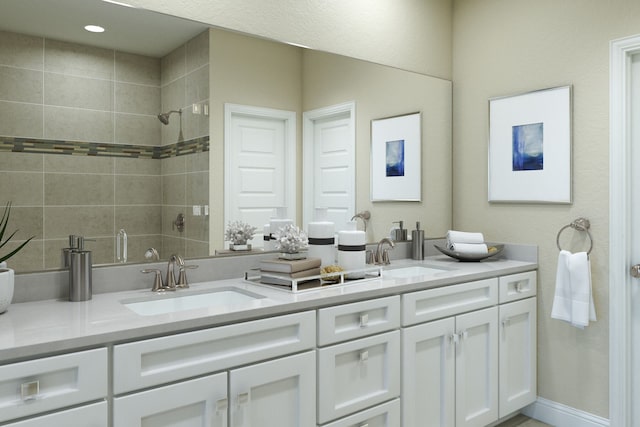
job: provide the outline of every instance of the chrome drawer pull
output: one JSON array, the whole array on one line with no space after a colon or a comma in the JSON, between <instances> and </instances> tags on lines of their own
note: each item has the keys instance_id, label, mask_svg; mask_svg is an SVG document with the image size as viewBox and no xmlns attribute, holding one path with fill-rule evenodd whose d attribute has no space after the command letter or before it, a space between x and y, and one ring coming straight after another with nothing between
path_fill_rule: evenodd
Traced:
<instances>
[{"instance_id":1,"label":"chrome drawer pull","mask_svg":"<svg viewBox=\"0 0 640 427\"><path fill-rule=\"evenodd\" d=\"M363 328L368 326L369 317L368 314L365 313L360 315L360 327L362 327Z\"/></svg>"},{"instance_id":2,"label":"chrome drawer pull","mask_svg":"<svg viewBox=\"0 0 640 427\"><path fill-rule=\"evenodd\" d=\"M369 351L362 351L360 354L360 362L364 362L363 363L367 361L369 357L368 352Z\"/></svg>"},{"instance_id":3,"label":"chrome drawer pull","mask_svg":"<svg viewBox=\"0 0 640 427\"><path fill-rule=\"evenodd\" d=\"M249 394L250 393L246 392L238 395L237 400L238 406L245 404L247 404L249 401Z\"/></svg>"},{"instance_id":4,"label":"chrome drawer pull","mask_svg":"<svg viewBox=\"0 0 640 427\"><path fill-rule=\"evenodd\" d=\"M21 399L24 401L28 401L35 400L39 393L39 381L37 380L21 384Z\"/></svg>"},{"instance_id":5,"label":"chrome drawer pull","mask_svg":"<svg viewBox=\"0 0 640 427\"><path fill-rule=\"evenodd\" d=\"M222 398L224 399L219 399L216 403L216 410L219 412L226 411L228 407L228 399L226 398Z\"/></svg>"}]
</instances>

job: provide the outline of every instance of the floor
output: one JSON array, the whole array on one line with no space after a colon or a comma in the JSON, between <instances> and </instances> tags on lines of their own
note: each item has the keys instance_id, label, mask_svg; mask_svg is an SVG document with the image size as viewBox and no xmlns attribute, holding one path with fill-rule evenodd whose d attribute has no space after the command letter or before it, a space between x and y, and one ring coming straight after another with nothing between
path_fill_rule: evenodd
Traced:
<instances>
[{"instance_id":1,"label":"floor","mask_svg":"<svg viewBox=\"0 0 640 427\"><path fill-rule=\"evenodd\" d=\"M517 416L506 421L495 427L552 427L547 424L531 419L523 415L517 415Z\"/></svg>"}]
</instances>

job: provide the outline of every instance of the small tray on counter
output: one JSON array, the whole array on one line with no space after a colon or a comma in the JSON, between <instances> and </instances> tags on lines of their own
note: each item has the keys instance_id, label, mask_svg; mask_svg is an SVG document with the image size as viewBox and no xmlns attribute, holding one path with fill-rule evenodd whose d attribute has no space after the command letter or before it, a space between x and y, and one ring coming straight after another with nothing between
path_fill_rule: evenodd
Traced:
<instances>
[{"instance_id":1,"label":"small tray on counter","mask_svg":"<svg viewBox=\"0 0 640 427\"><path fill-rule=\"evenodd\" d=\"M442 253L448 256L456 259L463 262L478 262L485 259L492 257L501 253L504 249L504 245L500 244L488 246L490 252L481 254L475 253L464 253L448 249L434 244L434 247Z\"/></svg>"}]
</instances>

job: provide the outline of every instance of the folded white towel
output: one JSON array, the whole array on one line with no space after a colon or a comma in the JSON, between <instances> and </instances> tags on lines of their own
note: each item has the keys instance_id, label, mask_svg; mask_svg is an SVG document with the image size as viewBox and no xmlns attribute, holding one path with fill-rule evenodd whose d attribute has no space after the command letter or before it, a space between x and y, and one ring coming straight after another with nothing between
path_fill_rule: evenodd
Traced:
<instances>
[{"instance_id":1,"label":"folded white towel","mask_svg":"<svg viewBox=\"0 0 640 427\"><path fill-rule=\"evenodd\" d=\"M484 243L484 238L482 233L478 232L466 232L451 230L449 230L446 235L447 244L449 245L455 243L473 243L480 244Z\"/></svg>"},{"instance_id":2,"label":"folded white towel","mask_svg":"<svg viewBox=\"0 0 640 427\"><path fill-rule=\"evenodd\" d=\"M486 244L482 243L452 243L448 246L450 250L463 254L472 255L479 254L488 254L488 248Z\"/></svg>"},{"instance_id":3,"label":"folded white towel","mask_svg":"<svg viewBox=\"0 0 640 427\"><path fill-rule=\"evenodd\" d=\"M553 318L566 321L579 328L589 325L589 321L596 321L595 307L593 301L591 280L590 263L587 254L583 252L573 254L563 250L559 253L556 280L556 287L551 316Z\"/></svg>"}]
</instances>

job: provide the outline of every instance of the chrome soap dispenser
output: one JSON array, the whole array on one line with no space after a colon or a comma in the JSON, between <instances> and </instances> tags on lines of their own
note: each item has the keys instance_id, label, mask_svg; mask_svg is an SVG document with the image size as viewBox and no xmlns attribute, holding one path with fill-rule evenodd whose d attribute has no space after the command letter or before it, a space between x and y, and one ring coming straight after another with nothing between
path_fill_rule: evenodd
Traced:
<instances>
[{"instance_id":1,"label":"chrome soap dispenser","mask_svg":"<svg viewBox=\"0 0 640 427\"><path fill-rule=\"evenodd\" d=\"M420 224L419 220L416 224L416 229L412 231L412 259L417 260L424 260L424 230L420 230Z\"/></svg>"},{"instance_id":2,"label":"chrome soap dispenser","mask_svg":"<svg viewBox=\"0 0 640 427\"><path fill-rule=\"evenodd\" d=\"M77 247L69 252L69 300L74 302L81 301L86 301L92 299L92 251L84 249L85 238L81 236L77 236Z\"/></svg>"}]
</instances>

